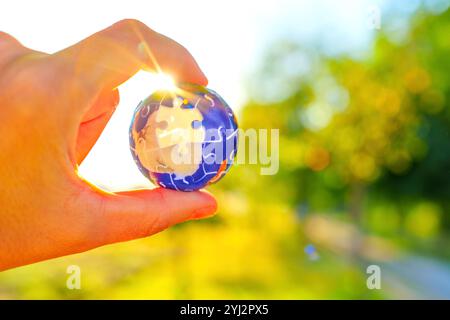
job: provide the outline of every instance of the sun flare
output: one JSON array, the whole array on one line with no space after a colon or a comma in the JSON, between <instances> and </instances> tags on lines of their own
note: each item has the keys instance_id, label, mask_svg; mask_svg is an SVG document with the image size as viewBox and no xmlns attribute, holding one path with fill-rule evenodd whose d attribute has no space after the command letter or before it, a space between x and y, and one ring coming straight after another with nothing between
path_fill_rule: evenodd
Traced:
<instances>
[{"instance_id":1,"label":"sun flare","mask_svg":"<svg viewBox=\"0 0 450 320\"><path fill-rule=\"evenodd\" d=\"M156 89L161 90L168 90L173 91L177 88L174 80L170 75L163 73L152 74L153 79L152 80L152 81Z\"/></svg>"}]
</instances>

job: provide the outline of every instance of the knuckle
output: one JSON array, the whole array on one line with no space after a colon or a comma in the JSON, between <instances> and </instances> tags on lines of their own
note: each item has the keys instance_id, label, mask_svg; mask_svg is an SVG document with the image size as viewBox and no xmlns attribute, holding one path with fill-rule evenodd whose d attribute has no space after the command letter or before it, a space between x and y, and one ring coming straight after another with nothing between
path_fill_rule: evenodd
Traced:
<instances>
[{"instance_id":1,"label":"knuckle","mask_svg":"<svg viewBox=\"0 0 450 320\"><path fill-rule=\"evenodd\" d=\"M139 20L131 18L127 18L116 22L113 26L113 28L118 30L135 32L137 27L138 30L150 30L147 25L142 22Z\"/></svg>"},{"instance_id":2,"label":"knuckle","mask_svg":"<svg viewBox=\"0 0 450 320\"><path fill-rule=\"evenodd\" d=\"M65 195L62 199L60 204L61 212L61 219L65 220L65 225L63 237L60 241L70 247L81 249L85 250L92 246L96 246L100 241L97 225L98 223L97 219L98 213L102 211L104 206L103 202L98 199L94 199L90 193L90 192L78 186L69 185L65 188L66 190Z\"/></svg>"},{"instance_id":3,"label":"knuckle","mask_svg":"<svg viewBox=\"0 0 450 320\"><path fill-rule=\"evenodd\" d=\"M167 229L170 225L168 217L172 214L171 209L170 201L168 200L164 191L162 188L159 188L154 191L156 197L159 204L159 209L156 215L154 222L152 223L152 227L149 234L158 232Z\"/></svg>"},{"instance_id":4,"label":"knuckle","mask_svg":"<svg viewBox=\"0 0 450 320\"><path fill-rule=\"evenodd\" d=\"M5 43L5 42L9 44L11 43L15 45L21 45L19 41L11 35L5 32L1 31L0 32L0 41Z\"/></svg>"},{"instance_id":5,"label":"knuckle","mask_svg":"<svg viewBox=\"0 0 450 320\"><path fill-rule=\"evenodd\" d=\"M97 194L91 190L81 190L73 203L75 204L76 208L74 209L77 213L78 217L74 223L77 227L79 237L79 241L97 246L105 243L105 234L99 231L99 226L102 226L105 219L106 211L106 199L101 195Z\"/></svg>"},{"instance_id":6,"label":"knuckle","mask_svg":"<svg viewBox=\"0 0 450 320\"><path fill-rule=\"evenodd\" d=\"M151 220L145 228L143 228L143 232L141 236L144 237L152 235L167 228L168 226L165 227L164 222L163 215L161 211L158 211L155 216L155 218Z\"/></svg>"},{"instance_id":7,"label":"knuckle","mask_svg":"<svg viewBox=\"0 0 450 320\"><path fill-rule=\"evenodd\" d=\"M166 196L164 189L160 188L158 188L153 191L156 197L157 197L157 201L160 203L161 207L165 208L169 208L170 204Z\"/></svg>"}]
</instances>

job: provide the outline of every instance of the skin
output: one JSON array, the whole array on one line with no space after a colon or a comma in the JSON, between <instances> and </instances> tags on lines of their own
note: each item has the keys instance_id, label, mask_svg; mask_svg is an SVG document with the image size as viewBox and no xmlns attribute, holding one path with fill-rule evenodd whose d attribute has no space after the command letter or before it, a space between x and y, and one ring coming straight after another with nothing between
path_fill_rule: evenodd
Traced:
<instances>
[{"instance_id":1,"label":"skin","mask_svg":"<svg viewBox=\"0 0 450 320\"><path fill-rule=\"evenodd\" d=\"M26 48L10 35L0 32L0 236L0 271L44 260L89 250L104 245L149 236L183 221L211 216L216 210L216 200L206 192L178 192L159 188L151 190L136 190L119 193L107 193L83 180L77 174L77 167L84 159L100 135L119 102L118 86L141 69L163 71L172 75L176 80L206 85L208 81L188 51L178 43L150 29L141 22L134 20L123 20L62 51L50 55Z\"/></svg>"}]
</instances>

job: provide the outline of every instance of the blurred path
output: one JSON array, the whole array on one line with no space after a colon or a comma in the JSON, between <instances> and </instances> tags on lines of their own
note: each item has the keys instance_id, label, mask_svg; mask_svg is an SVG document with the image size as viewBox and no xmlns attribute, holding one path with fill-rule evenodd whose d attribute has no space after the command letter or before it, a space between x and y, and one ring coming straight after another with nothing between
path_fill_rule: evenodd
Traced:
<instances>
[{"instance_id":1,"label":"blurred path","mask_svg":"<svg viewBox=\"0 0 450 320\"><path fill-rule=\"evenodd\" d=\"M305 220L305 234L312 242L336 255L345 256L356 261L362 267L362 272L366 273L367 266L373 264L380 266L381 270L381 277L382 289L388 298L399 299L450 299L450 263L433 258L415 255L401 250L392 243L384 238L365 235L355 226L324 215L312 215Z\"/></svg>"},{"instance_id":2,"label":"blurred path","mask_svg":"<svg viewBox=\"0 0 450 320\"><path fill-rule=\"evenodd\" d=\"M409 299L450 299L450 265L435 259L418 256L410 255L388 262L378 263L382 271L382 282L387 287L394 298Z\"/></svg>"}]
</instances>

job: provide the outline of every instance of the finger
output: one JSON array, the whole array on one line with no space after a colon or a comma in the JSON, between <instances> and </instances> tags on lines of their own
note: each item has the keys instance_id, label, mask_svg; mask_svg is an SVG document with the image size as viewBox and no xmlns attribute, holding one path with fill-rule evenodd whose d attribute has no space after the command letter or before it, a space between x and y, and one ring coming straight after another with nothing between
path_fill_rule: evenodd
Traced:
<instances>
[{"instance_id":1,"label":"finger","mask_svg":"<svg viewBox=\"0 0 450 320\"><path fill-rule=\"evenodd\" d=\"M0 31L0 68L4 67L10 62L28 53L32 52L32 50L25 47L16 39L10 35L4 32Z\"/></svg>"},{"instance_id":2,"label":"finger","mask_svg":"<svg viewBox=\"0 0 450 320\"><path fill-rule=\"evenodd\" d=\"M75 151L77 164L81 163L95 144L111 117L119 102L119 95L118 90L112 90L114 91L101 93L96 101L84 117L82 122L79 127L78 132Z\"/></svg>"},{"instance_id":3,"label":"finger","mask_svg":"<svg viewBox=\"0 0 450 320\"><path fill-rule=\"evenodd\" d=\"M99 226L98 237L98 241L102 244L124 241L143 237L151 235L161 231L175 224L183 222L187 220L204 218L213 215L217 208L216 200L210 194L203 192L181 192L160 188L150 190L139 190L126 192L113 195L104 195L102 199L102 209L97 219Z\"/></svg>"},{"instance_id":4,"label":"finger","mask_svg":"<svg viewBox=\"0 0 450 320\"><path fill-rule=\"evenodd\" d=\"M25 48L18 40L6 32L0 31L0 46L5 47L7 46L13 48Z\"/></svg>"},{"instance_id":5,"label":"finger","mask_svg":"<svg viewBox=\"0 0 450 320\"><path fill-rule=\"evenodd\" d=\"M64 59L64 65L72 68L75 76L96 89L113 89L132 76L140 69L147 69L165 72L171 74L176 81L186 81L206 85L207 80L192 56L185 48L176 42L152 30L142 23L136 20L123 20L101 31L62 51L55 54L55 58Z\"/></svg>"}]
</instances>

